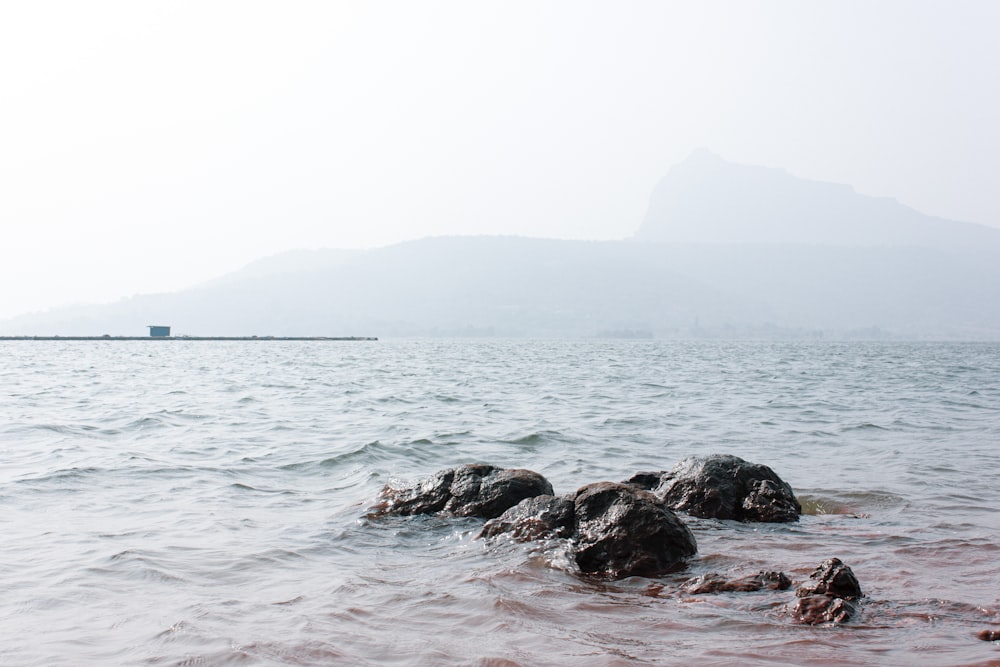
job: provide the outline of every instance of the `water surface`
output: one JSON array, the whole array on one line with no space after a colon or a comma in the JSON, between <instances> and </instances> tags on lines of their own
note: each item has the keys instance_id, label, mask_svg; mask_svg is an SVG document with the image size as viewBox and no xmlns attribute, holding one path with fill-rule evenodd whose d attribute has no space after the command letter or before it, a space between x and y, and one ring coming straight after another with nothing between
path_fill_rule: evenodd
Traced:
<instances>
[{"instance_id":1,"label":"water surface","mask_svg":"<svg viewBox=\"0 0 1000 667\"><path fill-rule=\"evenodd\" d=\"M1000 647L975 639L976 631L1000 625L1000 488L993 470L1000 433L1000 344L967 344L453 340L362 343L8 342L0 346L0 664L25 665L686 665L1000 665ZM700 550L684 571L663 578L600 582L576 576L559 545L488 544L476 539L479 521L431 517L364 521L364 512L383 484L414 480L445 467L472 462L531 468L545 475L561 494L593 481L625 479L638 471L667 469L685 456L728 452L772 467L793 486L809 513L793 526L691 520ZM737 576L777 568L800 583L819 562L834 555L852 566L868 596L856 621L842 627L800 627L791 622L792 591L689 596L679 592L684 580L711 571Z\"/></svg>"}]
</instances>

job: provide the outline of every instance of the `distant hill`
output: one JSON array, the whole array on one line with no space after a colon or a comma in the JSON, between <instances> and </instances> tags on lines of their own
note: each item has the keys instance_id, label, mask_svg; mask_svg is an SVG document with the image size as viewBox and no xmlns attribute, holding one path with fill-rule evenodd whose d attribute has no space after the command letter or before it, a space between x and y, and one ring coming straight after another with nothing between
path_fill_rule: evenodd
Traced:
<instances>
[{"instance_id":1,"label":"distant hill","mask_svg":"<svg viewBox=\"0 0 1000 667\"><path fill-rule=\"evenodd\" d=\"M479 336L583 337L897 337L913 339L1000 340L1000 230L926 216L891 200L860 196L849 187L799 180L779 170L730 164L702 150L671 170L654 192L646 218L633 239L607 242L566 241L512 237L433 237L366 251L321 250L281 253L197 287L171 294L137 296L110 305L56 310L0 322L0 333L8 335L144 335L146 324L170 324L176 335Z\"/></svg>"},{"instance_id":2,"label":"distant hill","mask_svg":"<svg viewBox=\"0 0 1000 667\"><path fill-rule=\"evenodd\" d=\"M925 215L892 199L859 195L850 186L799 179L780 169L733 164L702 148L673 167L654 189L646 215L635 236L637 240L673 243L791 244L851 246L911 246L962 251L1000 250L1000 230L976 224L952 221Z\"/></svg>"},{"instance_id":3,"label":"distant hill","mask_svg":"<svg viewBox=\"0 0 1000 667\"><path fill-rule=\"evenodd\" d=\"M606 330L686 326L702 312L706 316L752 309L734 297L674 273L659 258L657 249L624 242L603 243L500 237L452 237L426 239L373 250L325 266L258 275L252 270L240 279L223 279L179 293L133 297L111 305L18 318L0 325L3 333L85 334L145 333L144 325L152 322L173 324L175 334L262 335L466 335L569 336L590 335ZM288 264L279 255L273 262Z\"/></svg>"},{"instance_id":4,"label":"distant hill","mask_svg":"<svg viewBox=\"0 0 1000 667\"><path fill-rule=\"evenodd\" d=\"M245 280L279 276L284 274L328 269L347 262L364 254L364 250L324 249L315 249L311 250L297 249L257 259L241 269L209 281L203 284L205 288L235 283Z\"/></svg>"},{"instance_id":5,"label":"distant hill","mask_svg":"<svg viewBox=\"0 0 1000 667\"><path fill-rule=\"evenodd\" d=\"M588 337L616 331L645 331L657 336L844 336L876 333L916 338L1000 339L1000 268L948 252L919 248L851 248L826 246L712 245L565 241L502 237L454 237L426 239L373 250L327 266L223 280L173 294L138 296L110 305L45 313L0 323L4 334L144 334L146 323L173 324L175 334L202 335L550 336Z\"/></svg>"}]
</instances>

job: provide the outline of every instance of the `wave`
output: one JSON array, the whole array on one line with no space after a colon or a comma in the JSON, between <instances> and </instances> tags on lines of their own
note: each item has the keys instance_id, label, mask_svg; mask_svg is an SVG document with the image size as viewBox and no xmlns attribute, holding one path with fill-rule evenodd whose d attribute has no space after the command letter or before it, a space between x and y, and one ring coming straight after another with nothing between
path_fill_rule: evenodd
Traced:
<instances>
[{"instance_id":1,"label":"wave","mask_svg":"<svg viewBox=\"0 0 1000 667\"><path fill-rule=\"evenodd\" d=\"M806 515L825 515L829 514L846 515L857 515L866 514L905 507L907 503L906 499L897 494L884 491L869 491L849 490L843 491L821 490L809 490L802 492L796 490L796 496L802 506L802 512Z\"/></svg>"},{"instance_id":2,"label":"wave","mask_svg":"<svg viewBox=\"0 0 1000 667\"><path fill-rule=\"evenodd\" d=\"M862 423L841 427L841 432L866 431L872 430L875 431L889 431L890 429L871 422L864 422Z\"/></svg>"}]
</instances>

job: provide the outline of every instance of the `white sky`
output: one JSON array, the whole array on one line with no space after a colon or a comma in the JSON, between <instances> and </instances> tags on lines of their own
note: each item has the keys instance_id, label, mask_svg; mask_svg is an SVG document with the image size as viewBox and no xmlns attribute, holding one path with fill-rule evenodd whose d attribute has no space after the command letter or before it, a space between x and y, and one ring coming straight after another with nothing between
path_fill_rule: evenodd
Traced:
<instances>
[{"instance_id":1,"label":"white sky","mask_svg":"<svg viewBox=\"0 0 1000 667\"><path fill-rule=\"evenodd\" d=\"M735 162L783 167L797 176L852 184L865 194L891 196L926 213L1000 226L1000 2L820 1L645 2L521 1L282 2L7 0L0 3L0 317L71 303L108 301L138 293L176 290L238 268L254 259L290 248L371 247L434 234L501 234L611 240L632 235L640 222L652 189L671 165L702 145Z\"/></svg>"}]
</instances>

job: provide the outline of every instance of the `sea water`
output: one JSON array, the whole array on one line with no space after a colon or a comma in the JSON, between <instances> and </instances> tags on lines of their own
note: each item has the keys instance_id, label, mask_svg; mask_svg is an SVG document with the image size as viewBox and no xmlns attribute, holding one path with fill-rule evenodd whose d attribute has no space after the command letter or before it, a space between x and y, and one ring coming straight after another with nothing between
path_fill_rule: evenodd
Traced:
<instances>
[{"instance_id":1,"label":"sea water","mask_svg":"<svg viewBox=\"0 0 1000 667\"><path fill-rule=\"evenodd\" d=\"M975 638L978 631L1000 626L1000 484L995 473L1000 436L1000 344L659 341L410 340L370 342L0 342L0 665L1000 665L1000 646ZM411 482L446 467L475 461L538 470L563 494L595 480L623 481L636 472L668 469L686 456L727 453L770 466L794 488L807 513L796 524L776 525L688 519L700 551L682 570L664 577L601 581L580 576L560 543L519 544L476 540L481 521L434 516L366 520L365 513L383 485ZM795 591L690 595L680 589L685 580L713 571L730 577L781 569L798 585L824 558L839 557L854 570L866 595L857 618L840 627L797 626L789 613Z\"/></svg>"}]
</instances>

